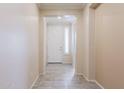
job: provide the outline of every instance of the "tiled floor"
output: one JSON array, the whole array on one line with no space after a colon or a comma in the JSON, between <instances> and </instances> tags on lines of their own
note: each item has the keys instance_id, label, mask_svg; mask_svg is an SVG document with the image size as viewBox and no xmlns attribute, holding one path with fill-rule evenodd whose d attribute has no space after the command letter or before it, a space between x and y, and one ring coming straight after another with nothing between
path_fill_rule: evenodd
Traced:
<instances>
[{"instance_id":1,"label":"tiled floor","mask_svg":"<svg viewBox=\"0 0 124 93\"><path fill-rule=\"evenodd\" d=\"M101 88L97 85L95 83L86 81L83 76L78 75L74 75L73 72L73 70L72 65L56 64L48 64L46 69L46 73L45 75L41 75L33 87L33 89L97 89Z\"/></svg>"}]
</instances>

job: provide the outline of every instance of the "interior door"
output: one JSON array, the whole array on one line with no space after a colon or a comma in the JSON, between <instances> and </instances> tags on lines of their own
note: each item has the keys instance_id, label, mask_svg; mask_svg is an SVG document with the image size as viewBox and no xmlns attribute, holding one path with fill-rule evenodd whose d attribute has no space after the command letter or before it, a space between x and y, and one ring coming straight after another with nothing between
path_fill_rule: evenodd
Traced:
<instances>
[{"instance_id":1,"label":"interior door","mask_svg":"<svg viewBox=\"0 0 124 93\"><path fill-rule=\"evenodd\" d=\"M63 56L64 58L64 25L60 24L49 24L47 27L47 32L48 30L47 34L48 32L48 45L47 43L48 47L48 63L62 63L64 59Z\"/></svg>"}]
</instances>

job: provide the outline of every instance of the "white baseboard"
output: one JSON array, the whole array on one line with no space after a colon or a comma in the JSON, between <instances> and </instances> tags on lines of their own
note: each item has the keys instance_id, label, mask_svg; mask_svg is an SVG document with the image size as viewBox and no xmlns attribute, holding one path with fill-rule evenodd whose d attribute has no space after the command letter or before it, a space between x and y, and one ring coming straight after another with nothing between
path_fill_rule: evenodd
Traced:
<instances>
[{"instance_id":1,"label":"white baseboard","mask_svg":"<svg viewBox=\"0 0 124 93\"><path fill-rule=\"evenodd\" d=\"M89 82L93 82L97 84L101 89L105 89L104 88L100 83L95 80L89 80L88 77L87 77L82 73L76 73L77 75L81 75Z\"/></svg>"},{"instance_id":2,"label":"white baseboard","mask_svg":"<svg viewBox=\"0 0 124 93\"><path fill-rule=\"evenodd\" d=\"M76 73L78 75L82 75L89 83L90 80L82 73Z\"/></svg>"},{"instance_id":3,"label":"white baseboard","mask_svg":"<svg viewBox=\"0 0 124 93\"><path fill-rule=\"evenodd\" d=\"M94 81L101 89L105 89L104 88L98 81L94 80Z\"/></svg>"},{"instance_id":4,"label":"white baseboard","mask_svg":"<svg viewBox=\"0 0 124 93\"><path fill-rule=\"evenodd\" d=\"M38 75L33 82L30 88L31 89L32 89L39 77L39 75Z\"/></svg>"},{"instance_id":5,"label":"white baseboard","mask_svg":"<svg viewBox=\"0 0 124 93\"><path fill-rule=\"evenodd\" d=\"M92 80L89 80L87 76L85 76L82 72L82 76L89 82Z\"/></svg>"}]
</instances>

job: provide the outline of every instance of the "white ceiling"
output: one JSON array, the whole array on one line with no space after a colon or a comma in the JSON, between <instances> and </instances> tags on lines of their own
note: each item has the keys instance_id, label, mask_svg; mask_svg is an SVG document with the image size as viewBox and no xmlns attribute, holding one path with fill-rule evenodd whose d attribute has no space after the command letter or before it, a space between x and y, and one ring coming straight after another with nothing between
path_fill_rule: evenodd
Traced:
<instances>
[{"instance_id":1,"label":"white ceiling","mask_svg":"<svg viewBox=\"0 0 124 93\"><path fill-rule=\"evenodd\" d=\"M46 17L46 22L50 24L55 24L58 23L56 24L61 23L65 23L63 24L68 23L66 24L75 22L76 18L75 16L66 15L64 16L59 16L60 17L62 18L60 19L58 19L58 16L53 16L49 17Z\"/></svg>"},{"instance_id":2,"label":"white ceiling","mask_svg":"<svg viewBox=\"0 0 124 93\"><path fill-rule=\"evenodd\" d=\"M85 5L85 3L42 3L38 4L38 7L43 10L48 9L83 9Z\"/></svg>"}]
</instances>

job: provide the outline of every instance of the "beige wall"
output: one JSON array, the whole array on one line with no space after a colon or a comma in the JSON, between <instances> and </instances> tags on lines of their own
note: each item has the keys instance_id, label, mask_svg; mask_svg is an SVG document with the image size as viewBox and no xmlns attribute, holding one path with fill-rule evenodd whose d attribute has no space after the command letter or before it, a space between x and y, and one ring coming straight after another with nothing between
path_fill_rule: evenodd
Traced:
<instances>
[{"instance_id":1,"label":"beige wall","mask_svg":"<svg viewBox=\"0 0 124 93\"><path fill-rule=\"evenodd\" d=\"M94 8L94 4L86 4L86 5L82 12L82 21L81 19L82 23L81 21L82 29L82 31L83 32L79 33L83 35L82 44L81 42L82 46L81 44L82 48L82 55L79 56L82 56L82 69L83 67L82 71L84 76L89 80L95 80L95 68L94 53L94 13L95 15L94 11L93 6Z\"/></svg>"},{"instance_id":2,"label":"beige wall","mask_svg":"<svg viewBox=\"0 0 124 93\"><path fill-rule=\"evenodd\" d=\"M96 32L96 44L96 80L105 88L124 88L124 4L103 4L99 6L95 13L96 28L95 34Z\"/></svg>"},{"instance_id":3,"label":"beige wall","mask_svg":"<svg viewBox=\"0 0 124 93\"><path fill-rule=\"evenodd\" d=\"M0 4L0 88L30 88L33 82L38 75L39 74L38 70L39 54L38 45L39 41L38 38L39 33L39 29L38 24L39 26L39 22L38 15L39 17L37 5L33 4Z\"/></svg>"},{"instance_id":4,"label":"beige wall","mask_svg":"<svg viewBox=\"0 0 124 93\"><path fill-rule=\"evenodd\" d=\"M81 19L82 23L81 21L82 29L82 30L79 34L81 35L79 36L80 38L82 34L82 38L83 37L81 41L80 46L82 46L81 53L81 55L78 55L82 57L82 61L81 59L82 63L82 67L83 69L82 70L84 75L88 78L89 76L89 7L90 6L86 5L82 12L82 21Z\"/></svg>"}]
</instances>

